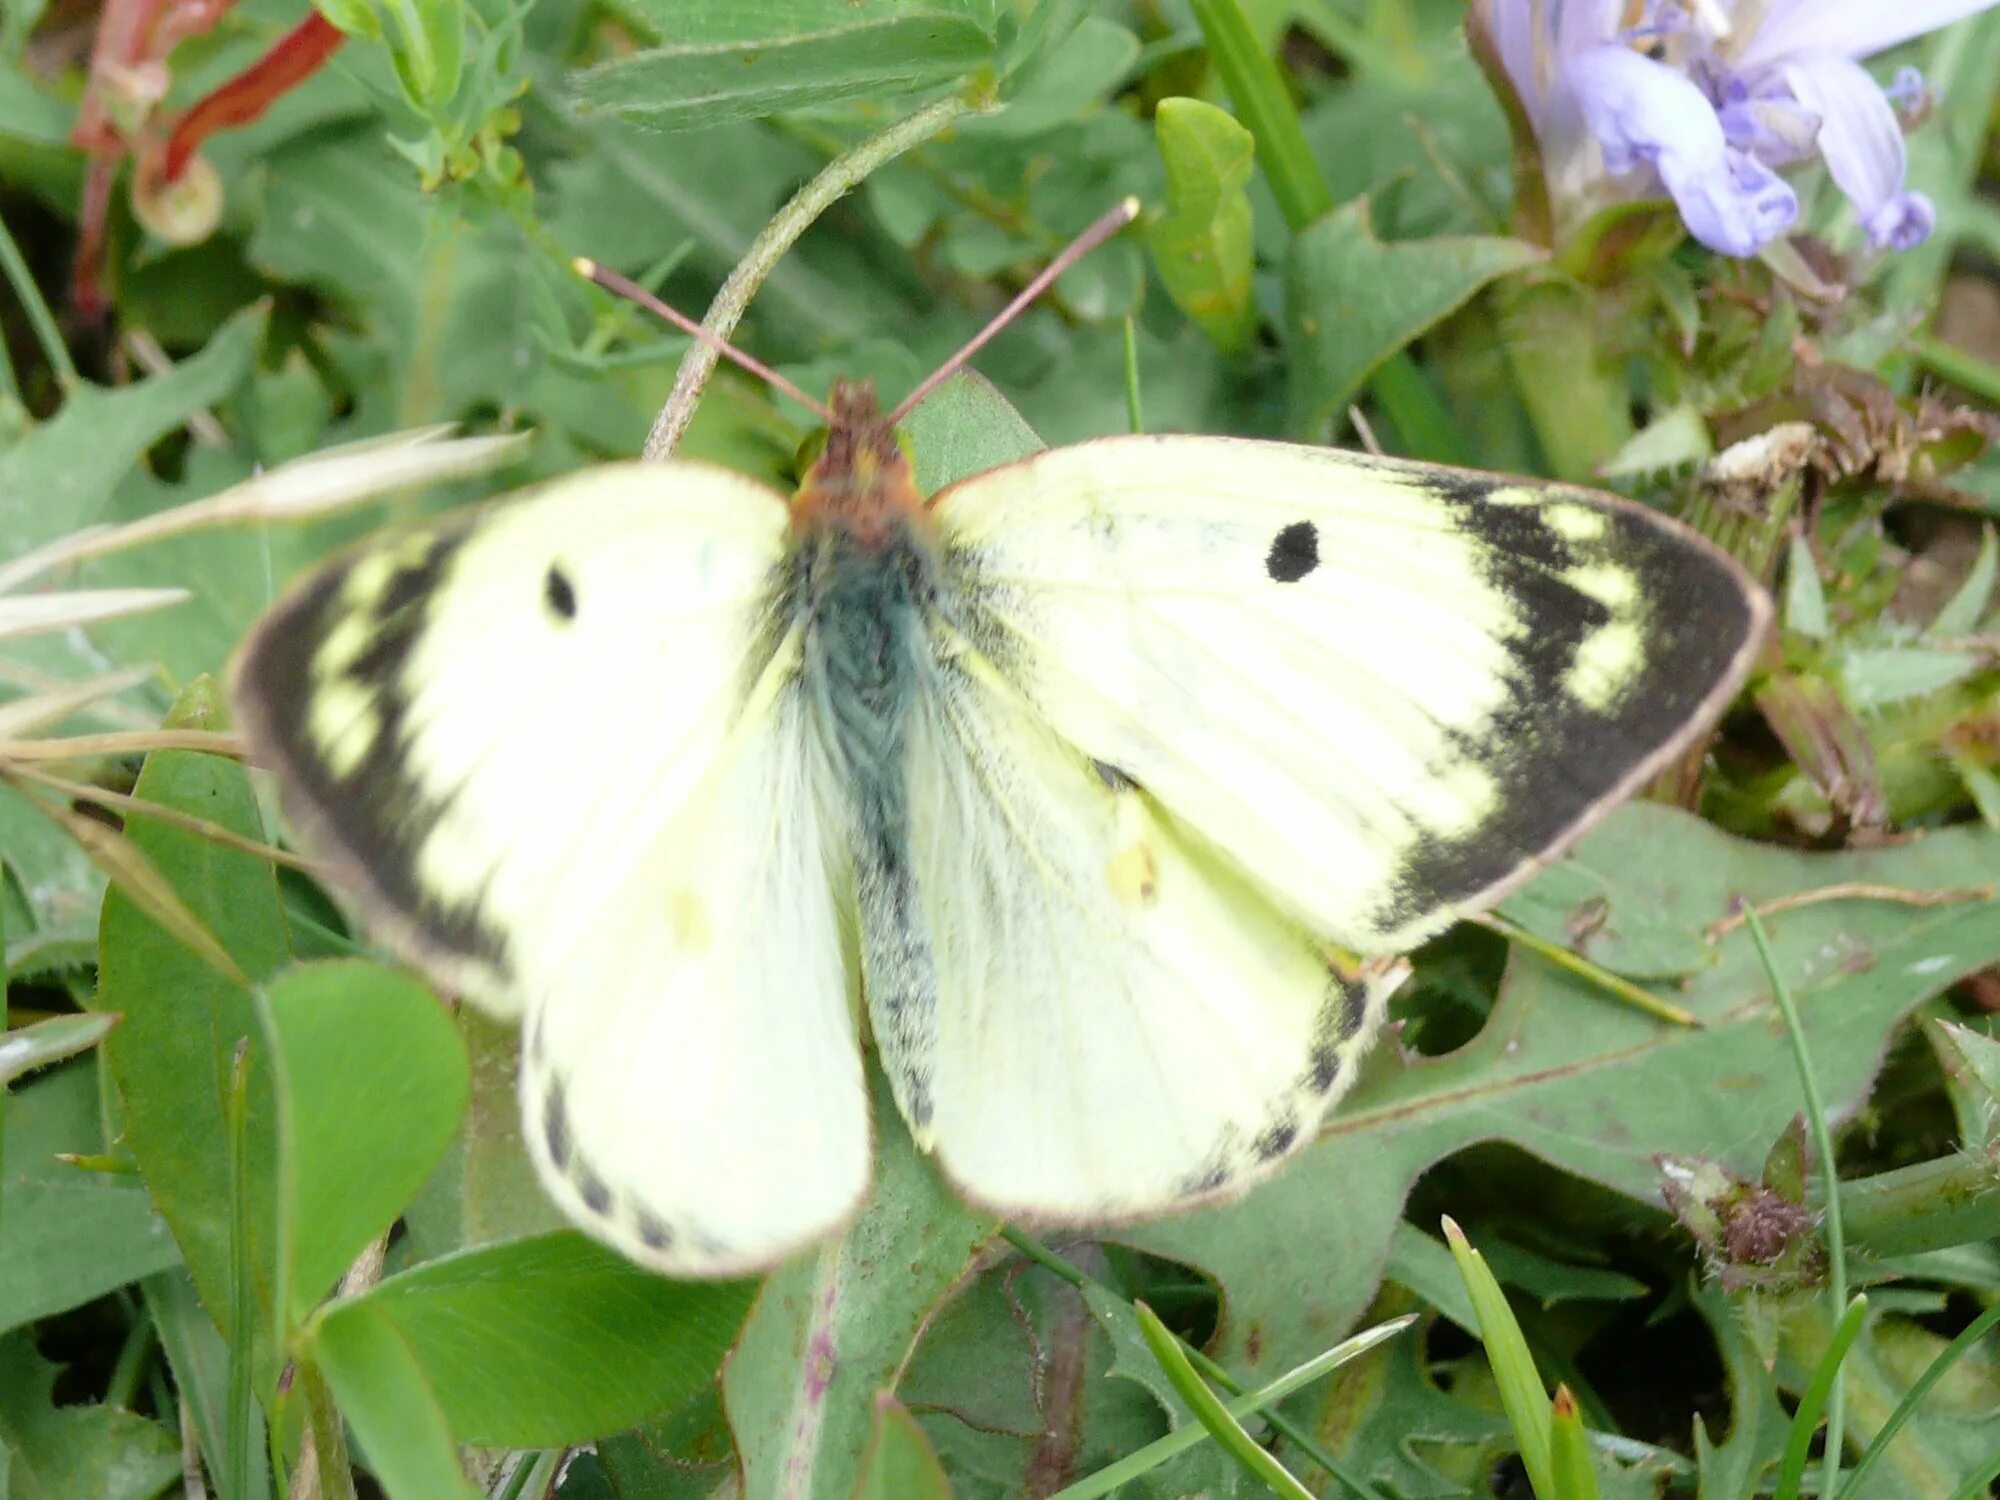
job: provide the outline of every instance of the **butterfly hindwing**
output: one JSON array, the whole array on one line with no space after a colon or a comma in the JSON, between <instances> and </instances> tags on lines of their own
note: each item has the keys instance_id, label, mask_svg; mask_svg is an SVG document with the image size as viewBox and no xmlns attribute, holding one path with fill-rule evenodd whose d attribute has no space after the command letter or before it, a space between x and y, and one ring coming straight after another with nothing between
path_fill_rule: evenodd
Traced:
<instances>
[{"instance_id":1,"label":"butterfly hindwing","mask_svg":"<svg viewBox=\"0 0 2000 1500\"><path fill-rule=\"evenodd\" d=\"M1673 520L1603 494L1310 448L1233 439L1160 436L1107 439L1050 451L949 487L933 503L970 636L1059 733L1091 757L1118 766L1319 934L1363 954L1401 951L1508 890L1659 769L1719 712L1743 677L1769 615L1765 597L1728 557Z\"/></svg>"},{"instance_id":2,"label":"butterfly hindwing","mask_svg":"<svg viewBox=\"0 0 2000 1500\"><path fill-rule=\"evenodd\" d=\"M1029 1220L1106 1223L1239 1189L1311 1139L1323 1111L1349 1084L1402 966L1343 972L1306 931L1110 766L1095 765L1064 742L986 664L938 625L911 710L906 755L913 906L872 910L865 884L861 920L900 937L910 974L867 977L877 1043L903 1109L946 1173L975 1201Z\"/></svg>"},{"instance_id":3,"label":"butterfly hindwing","mask_svg":"<svg viewBox=\"0 0 2000 1500\"><path fill-rule=\"evenodd\" d=\"M797 637L782 613L790 518L779 495L723 470L683 464L605 467L353 554L306 580L265 617L235 665L235 696L244 733L277 773L293 823L357 896L371 925L435 974L503 1015L525 1009L524 1110L531 1150L551 1191L580 1222L641 1261L678 1272L718 1274L764 1263L836 1225L866 1191L868 1123L808 741L800 722Z\"/></svg>"}]
</instances>

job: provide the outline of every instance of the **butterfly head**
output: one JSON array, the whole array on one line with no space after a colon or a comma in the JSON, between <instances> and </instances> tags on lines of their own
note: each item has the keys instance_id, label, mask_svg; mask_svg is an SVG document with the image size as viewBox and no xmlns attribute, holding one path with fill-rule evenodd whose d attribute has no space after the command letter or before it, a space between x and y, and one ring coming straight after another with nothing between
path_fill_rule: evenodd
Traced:
<instances>
[{"instance_id":1,"label":"butterfly head","mask_svg":"<svg viewBox=\"0 0 2000 1500\"><path fill-rule=\"evenodd\" d=\"M833 526L850 535L864 551L877 551L912 528L924 529L927 513L909 460L892 425L881 411L872 383L836 381L828 398L832 419L823 445L800 486L792 506L793 524L802 533Z\"/></svg>"}]
</instances>

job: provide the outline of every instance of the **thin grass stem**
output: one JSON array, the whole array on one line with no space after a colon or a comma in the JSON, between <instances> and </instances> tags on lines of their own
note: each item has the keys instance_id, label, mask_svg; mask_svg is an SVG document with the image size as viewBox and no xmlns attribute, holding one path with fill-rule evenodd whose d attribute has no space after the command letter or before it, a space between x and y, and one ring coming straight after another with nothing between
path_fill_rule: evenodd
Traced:
<instances>
[{"instance_id":1,"label":"thin grass stem","mask_svg":"<svg viewBox=\"0 0 2000 1500\"><path fill-rule=\"evenodd\" d=\"M1796 1002L1780 973L1761 922L1753 908L1745 906L1744 917L1782 1015L1800 1078L1808 1127L1819 1158L1825 1193L1824 1222L1829 1265L1828 1294L1833 1306L1846 1308L1841 1326L1854 1314L1848 1301L1845 1235L1834 1146ZM1821 1496L1833 1496L1838 1488L1844 1425L1844 1383L1836 1360L1826 1399L1826 1432ZM1806 1421L1803 1403L1793 1425Z\"/></svg>"}]
</instances>

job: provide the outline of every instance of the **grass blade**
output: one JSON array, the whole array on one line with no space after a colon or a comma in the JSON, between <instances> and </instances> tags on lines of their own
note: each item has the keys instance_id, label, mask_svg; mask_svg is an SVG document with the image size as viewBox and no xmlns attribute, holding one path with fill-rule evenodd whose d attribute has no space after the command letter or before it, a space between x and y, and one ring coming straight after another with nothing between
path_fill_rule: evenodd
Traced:
<instances>
[{"instance_id":1,"label":"grass blade","mask_svg":"<svg viewBox=\"0 0 2000 1500\"><path fill-rule=\"evenodd\" d=\"M1809 1454L1811 1439L1836 1388L1845 1355L1863 1325L1867 1309L1867 1297L1861 1293L1850 1302L1834 1330L1832 1338L1802 1397L1792 1422L1772 1500L1797 1500ZM1838 1464L1837 1450L1828 1462ZM1829 1429L1829 1443L1836 1435Z\"/></svg>"},{"instance_id":2,"label":"grass blade","mask_svg":"<svg viewBox=\"0 0 2000 1500\"><path fill-rule=\"evenodd\" d=\"M1552 1416L1549 1398L1521 1330L1498 1283L1478 1251L1472 1248L1457 1224L1448 1217L1441 1222L1451 1250L1469 1292L1502 1403L1536 1495L1551 1498L1561 1493L1556 1487L1552 1454Z\"/></svg>"},{"instance_id":3,"label":"grass blade","mask_svg":"<svg viewBox=\"0 0 2000 1500\"><path fill-rule=\"evenodd\" d=\"M1311 1494L1295 1476L1253 1440L1188 1361L1175 1338L1143 1302L1133 1304L1143 1336L1170 1383L1195 1414L1205 1429L1244 1469L1286 1500L1314 1500Z\"/></svg>"},{"instance_id":4,"label":"grass blade","mask_svg":"<svg viewBox=\"0 0 2000 1500\"><path fill-rule=\"evenodd\" d=\"M1882 1456L1895 1436L1913 1415L1929 1391L1954 1363L1979 1344L2000 1321L2000 1302L1984 1311L1936 1357L1904 1396L1881 1427L1838 1491L1837 1500L1858 1500L1862 1478ZM2000 1454L1995 1454L1995 1462L2000 1465ZM1990 1479L1994 1471L1988 1469L1986 1477Z\"/></svg>"}]
</instances>

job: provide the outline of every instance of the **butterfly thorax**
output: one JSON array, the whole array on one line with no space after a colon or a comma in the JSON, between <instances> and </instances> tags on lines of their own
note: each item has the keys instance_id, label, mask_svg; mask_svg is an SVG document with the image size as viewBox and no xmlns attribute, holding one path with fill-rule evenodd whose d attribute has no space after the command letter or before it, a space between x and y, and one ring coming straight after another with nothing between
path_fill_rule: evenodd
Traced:
<instances>
[{"instance_id":1,"label":"butterfly thorax","mask_svg":"<svg viewBox=\"0 0 2000 1500\"><path fill-rule=\"evenodd\" d=\"M836 384L831 399L834 418L826 444L794 500L794 611L804 629L804 674L816 726L846 800L856 848L874 851L901 844L905 834L904 730L919 683L926 613L935 606L938 578L927 517L908 460L878 409L871 386Z\"/></svg>"},{"instance_id":2,"label":"butterfly thorax","mask_svg":"<svg viewBox=\"0 0 2000 1500\"><path fill-rule=\"evenodd\" d=\"M879 407L871 382L835 382L829 400L832 418L823 448L807 474L792 504L794 531L804 539L829 526L844 531L863 552L875 552L893 546L901 536L912 533L927 540L930 522L908 458Z\"/></svg>"}]
</instances>

